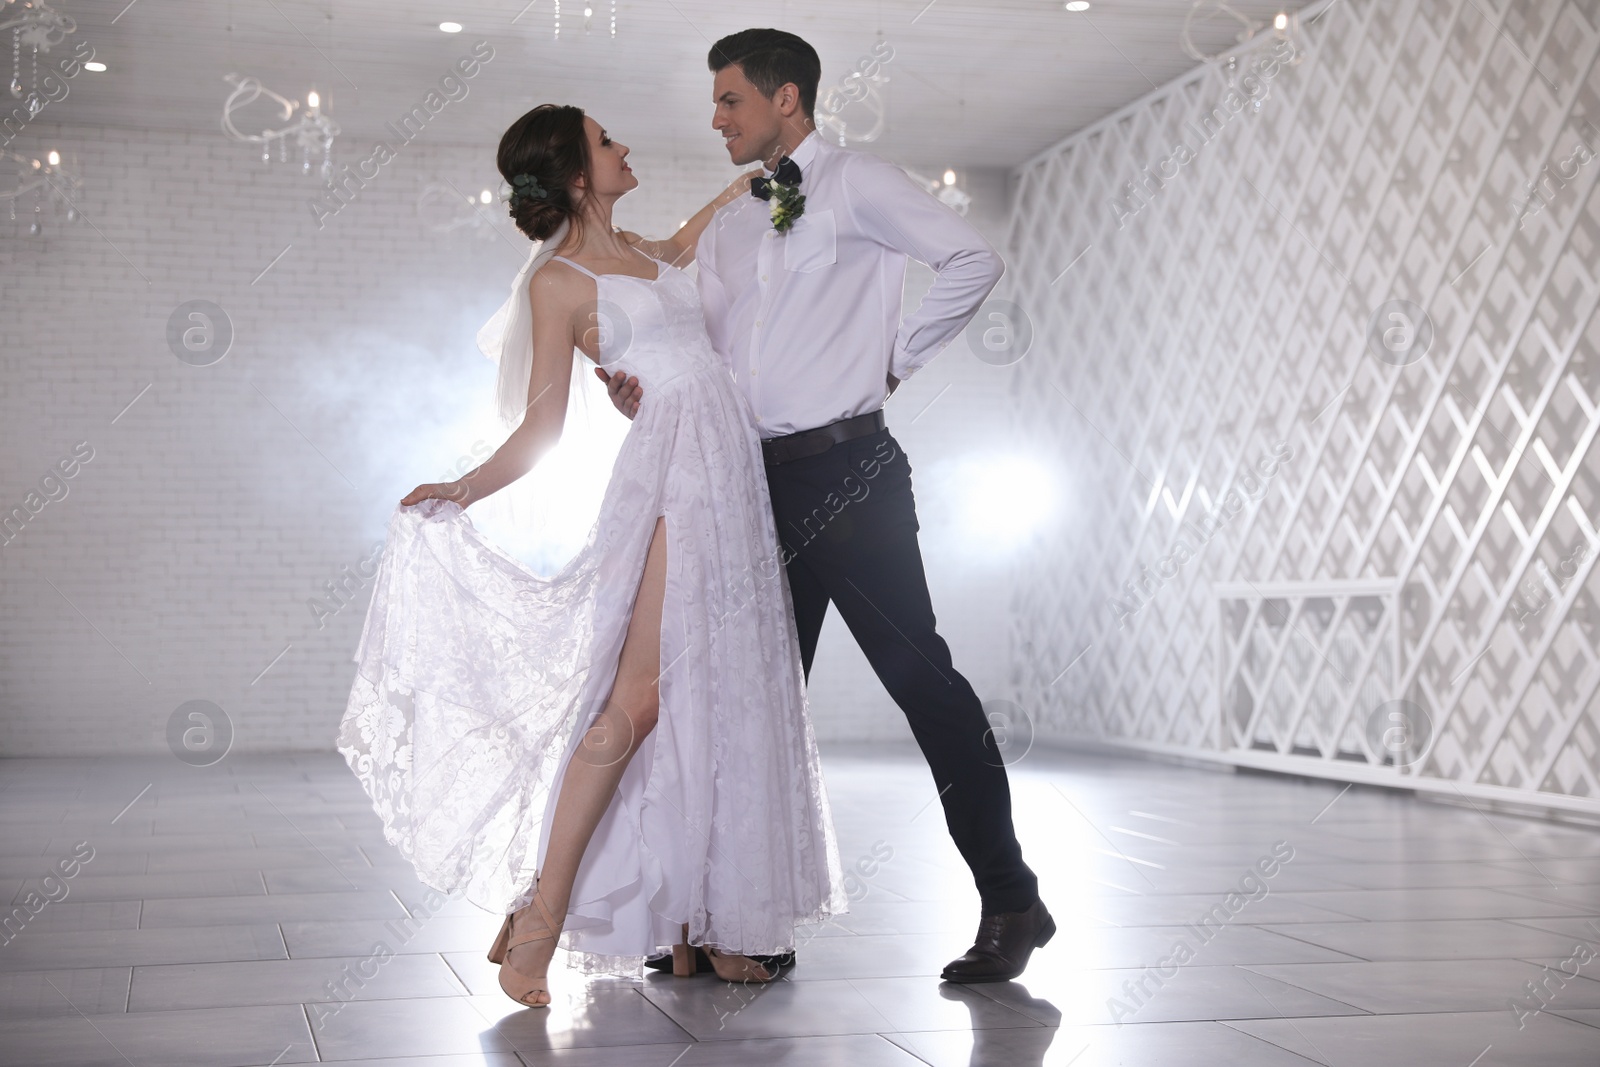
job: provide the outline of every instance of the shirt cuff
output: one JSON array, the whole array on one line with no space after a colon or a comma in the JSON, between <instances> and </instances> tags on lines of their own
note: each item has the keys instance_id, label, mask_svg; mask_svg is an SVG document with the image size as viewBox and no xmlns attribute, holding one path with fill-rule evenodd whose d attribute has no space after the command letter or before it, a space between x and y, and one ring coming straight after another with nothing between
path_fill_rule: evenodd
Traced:
<instances>
[{"instance_id":1,"label":"shirt cuff","mask_svg":"<svg viewBox=\"0 0 1600 1067\"><path fill-rule=\"evenodd\" d=\"M889 373L901 382L908 380L937 355L939 350L914 355L907 350L897 346L890 360Z\"/></svg>"}]
</instances>

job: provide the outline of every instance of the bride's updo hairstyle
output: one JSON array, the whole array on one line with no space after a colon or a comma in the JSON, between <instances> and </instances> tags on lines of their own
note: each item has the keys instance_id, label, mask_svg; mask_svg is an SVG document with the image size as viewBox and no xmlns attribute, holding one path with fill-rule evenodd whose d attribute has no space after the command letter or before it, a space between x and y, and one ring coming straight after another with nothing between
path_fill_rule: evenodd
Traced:
<instances>
[{"instance_id":1,"label":"bride's updo hairstyle","mask_svg":"<svg viewBox=\"0 0 1600 1067\"><path fill-rule=\"evenodd\" d=\"M564 220L570 220L578 227L581 198L575 201L569 189L582 175L587 188L592 179L583 110L575 106L541 104L517 119L502 136L497 153L497 169L512 188L509 213L519 230L535 241L545 241Z\"/></svg>"}]
</instances>

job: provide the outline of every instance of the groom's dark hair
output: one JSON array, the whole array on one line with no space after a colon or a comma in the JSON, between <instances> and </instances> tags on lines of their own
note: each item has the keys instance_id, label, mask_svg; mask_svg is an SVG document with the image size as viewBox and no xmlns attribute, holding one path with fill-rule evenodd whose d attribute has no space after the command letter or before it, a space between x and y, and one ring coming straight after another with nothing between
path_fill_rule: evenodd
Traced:
<instances>
[{"instance_id":1,"label":"groom's dark hair","mask_svg":"<svg viewBox=\"0 0 1600 1067\"><path fill-rule=\"evenodd\" d=\"M708 56L708 68L715 74L730 65L738 65L748 81L770 100L784 84L794 83L799 91L801 108L808 118L814 118L814 109L821 73L820 59L815 49L800 37L777 29L757 28L742 31L722 38L713 45Z\"/></svg>"}]
</instances>

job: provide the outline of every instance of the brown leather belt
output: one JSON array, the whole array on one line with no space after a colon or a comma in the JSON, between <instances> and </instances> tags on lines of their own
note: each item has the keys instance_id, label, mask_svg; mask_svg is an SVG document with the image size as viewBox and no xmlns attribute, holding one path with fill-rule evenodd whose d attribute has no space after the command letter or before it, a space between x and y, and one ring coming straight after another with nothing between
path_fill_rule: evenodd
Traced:
<instances>
[{"instance_id":1,"label":"brown leather belt","mask_svg":"<svg viewBox=\"0 0 1600 1067\"><path fill-rule=\"evenodd\" d=\"M820 454L837 444L882 430L886 425L883 410L879 410L839 420L817 428L762 440L762 447L766 464L773 465Z\"/></svg>"}]
</instances>

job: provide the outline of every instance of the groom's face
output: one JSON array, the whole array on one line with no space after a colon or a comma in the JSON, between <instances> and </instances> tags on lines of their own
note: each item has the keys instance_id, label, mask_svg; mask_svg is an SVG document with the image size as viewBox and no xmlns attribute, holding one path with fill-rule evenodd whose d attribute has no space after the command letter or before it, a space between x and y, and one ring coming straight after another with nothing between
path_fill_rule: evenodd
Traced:
<instances>
[{"instance_id":1,"label":"groom's face","mask_svg":"<svg viewBox=\"0 0 1600 1067\"><path fill-rule=\"evenodd\" d=\"M781 136L783 117L781 103L792 86L784 86L770 99L748 80L739 64L733 63L716 72L713 88L714 111L712 125L722 136L732 163L740 166L758 162L771 164Z\"/></svg>"}]
</instances>

